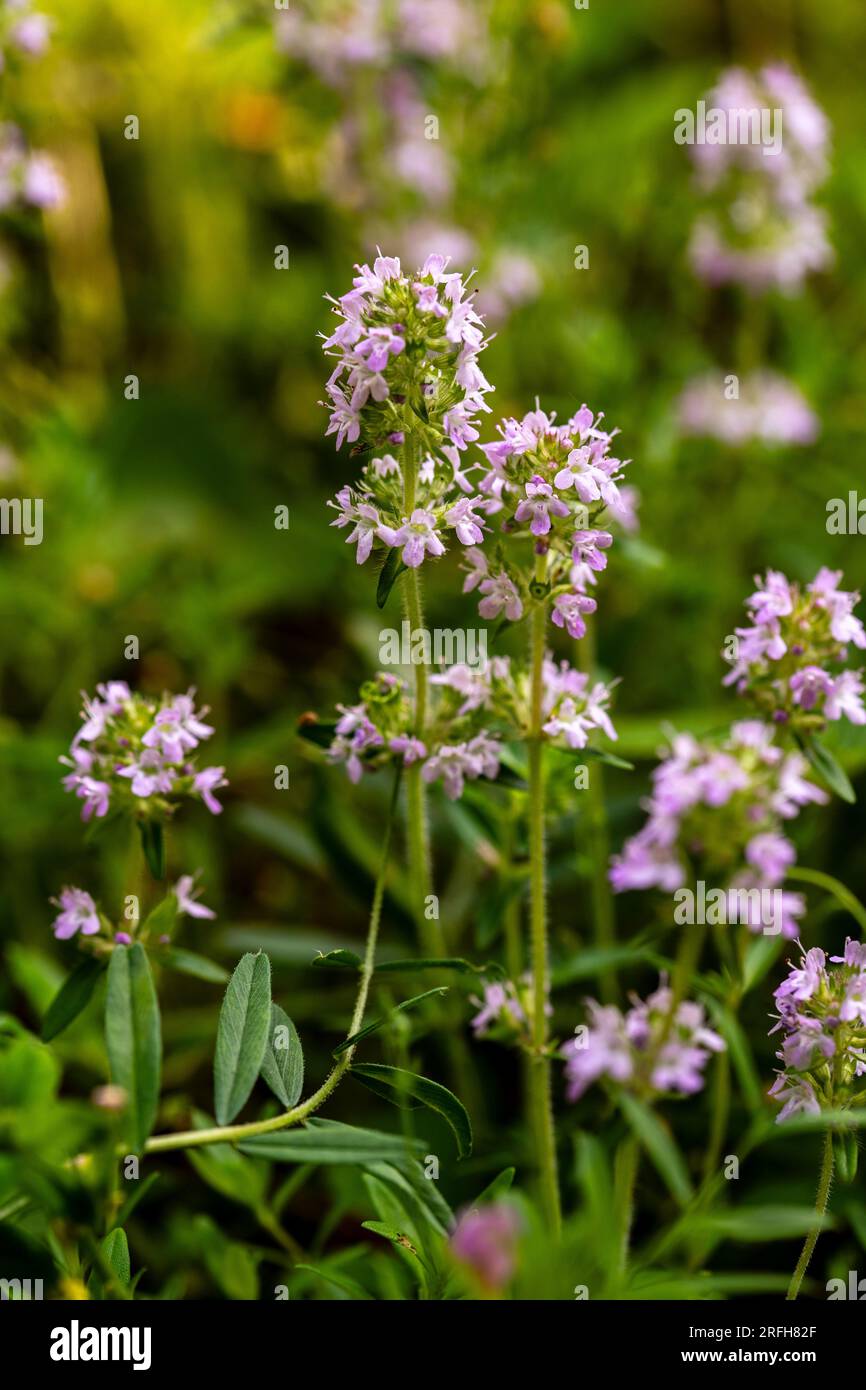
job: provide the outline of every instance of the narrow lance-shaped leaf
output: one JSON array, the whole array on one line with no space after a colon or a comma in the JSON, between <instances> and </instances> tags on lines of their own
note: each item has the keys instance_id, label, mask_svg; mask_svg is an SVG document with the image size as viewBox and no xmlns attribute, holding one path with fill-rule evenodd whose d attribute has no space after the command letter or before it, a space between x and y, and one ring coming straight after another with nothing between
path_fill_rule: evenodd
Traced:
<instances>
[{"instance_id":1,"label":"narrow lance-shaped leaf","mask_svg":"<svg viewBox=\"0 0 866 1390\"><path fill-rule=\"evenodd\" d=\"M351 1069L350 1073L381 1097L399 1106L412 1101L426 1106L441 1115L449 1125L455 1137L459 1158L467 1157L472 1151L472 1129L468 1113L460 1100L444 1086L406 1070L380 1064L356 1064Z\"/></svg>"},{"instance_id":2,"label":"narrow lance-shaped leaf","mask_svg":"<svg viewBox=\"0 0 866 1390\"><path fill-rule=\"evenodd\" d=\"M43 1020L42 1037L44 1041L49 1041L63 1031L84 1009L91 999L97 982L106 968L106 961L90 956L82 960L65 982L53 1000Z\"/></svg>"},{"instance_id":3,"label":"narrow lance-shaped leaf","mask_svg":"<svg viewBox=\"0 0 866 1390\"><path fill-rule=\"evenodd\" d=\"M332 1055L336 1057L345 1051L354 1046L362 1039L377 1031L398 1014L412 1008L421 1002L436 995L443 995L448 992L447 987L437 986L397 1005L385 1015L373 1021L353 1035L346 1039L335 1048Z\"/></svg>"},{"instance_id":4,"label":"narrow lance-shaped leaf","mask_svg":"<svg viewBox=\"0 0 866 1390\"><path fill-rule=\"evenodd\" d=\"M417 1160L423 1152L422 1143L399 1134L390 1134L326 1120L313 1118L302 1128L293 1128L260 1135L241 1141L238 1146L242 1153L276 1162L331 1164L366 1164L383 1161L405 1163L408 1158Z\"/></svg>"},{"instance_id":5,"label":"narrow lance-shaped leaf","mask_svg":"<svg viewBox=\"0 0 866 1390\"><path fill-rule=\"evenodd\" d=\"M659 1173L680 1205L685 1205L691 1200L692 1190L684 1159L669 1131L649 1107L624 1091L620 1098L621 1107L631 1127L652 1160Z\"/></svg>"},{"instance_id":6,"label":"narrow lance-shaped leaf","mask_svg":"<svg viewBox=\"0 0 866 1390\"><path fill-rule=\"evenodd\" d=\"M105 1020L106 1043L113 1083L123 1088L127 1095L127 1119L131 1139L137 1152L141 1150L152 1129L159 1098L162 1047L159 1008L146 951L138 942L131 946L114 948L109 962Z\"/></svg>"},{"instance_id":7,"label":"narrow lance-shaped leaf","mask_svg":"<svg viewBox=\"0 0 866 1390\"><path fill-rule=\"evenodd\" d=\"M220 1012L215 1052L214 1071L215 1111L218 1125L226 1125L232 1121L247 1101L261 1068L267 1044L271 1009L270 964L267 955L247 953L237 965L229 983Z\"/></svg>"},{"instance_id":8,"label":"narrow lance-shaped leaf","mask_svg":"<svg viewBox=\"0 0 866 1390\"><path fill-rule=\"evenodd\" d=\"M139 821L139 829L142 849L144 857L153 878L157 880L163 880L165 873L165 853L163 827L160 821Z\"/></svg>"},{"instance_id":9,"label":"narrow lance-shaped leaf","mask_svg":"<svg viewBox=\"0 0 866 1390\"><path fill-rule=\"evenodd\" d=\"M815 735L798 740L806 756L818 775L833 792L843 800L851 804L856 803L856 795L848 777L834 756Z\"/></svg>"},{"instance_id":10,"label":"narrow lance-shaped leaf","mask_svg":"<svg viewBox=\"0 0 866 1390\"><path fill-rule=\"evenodd\" d=\"M394 584L398 578L407 568L401 559L399 549L391 548L378 577L376 600L378 609L384 608Z\"/></svg>"},{"instance_id":11,"label":"narrow lance-shaped leaf","mask_svg":"<svg viewBox=\"0 0 866 1390\"><path fill-rule=\"evenodd\" d=\"M286 1109L291 1109L298 1101L303 1086L304 1062L302 1046L294 1023L279 1005L272 1003L269 1035L261 1070L262 1077Z\"/></svg>"}]
</instances>

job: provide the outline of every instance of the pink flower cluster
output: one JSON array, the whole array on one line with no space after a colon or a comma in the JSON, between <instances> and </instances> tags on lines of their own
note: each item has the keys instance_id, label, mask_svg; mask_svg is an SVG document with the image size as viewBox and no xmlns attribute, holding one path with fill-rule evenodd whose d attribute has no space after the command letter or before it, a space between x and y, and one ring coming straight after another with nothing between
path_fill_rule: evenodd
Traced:
<instances>
[{"instance_id":1,"label":"pink flower cluster","mask_svg":"<svg viewBox=\"0 0 866 1390\"><path fill-rule=\"evenodd\" d=\"M720 140L708 125L706 141L690 145L701 188L716 204L696 221L690 254L696 273L713 284L737 282L756 292L775 287L790 292L799 288L808 273L824 268L833 259L823 212L807 201L826 175L829 129L826 116L812 99L800 78L786 64L767 64L756 75L738 68L725 71L707 98L707 108L724 116L726 138Z\"/></svg>"},{"instance_id":2,"label":"pink flower cluster","mask_svg":"<svg viewBox=\"0 0 866 1390\"><path fill-rule=\"evenodd\" d=\"M6 124L0 128L0 214L22 204L44 209L51 209L61 204L65 197L65 186L50 157L42 151L30 151L22 133L15 125Z\"/></svg>"},{"instance_id":3,"label":"pink flower cluster","mask_svg":"<svg viewBox=\"0 0 866 1390\"><path fill-rule=\"evenodd\" d=\"M518 621L540 586L549 596L552 622L574 639L585 635L585 616L596 609L596 600L588 593L607 564L607 552L614 537L599 521L603 513L629 528L633 523L633 498L619 487L627 463L610 454L615 431L606 431L585 404L569 420L558 426L554 416L537 409L520 419L506 418L498 427L499 441L480 446L489 467L477 486L483 500L477 507L489 518L498 517L501 535L514 540L529 540L527 563L520 564L509 558L504 545L498 544L489 555L475 546L467 553L468 567L463 592L480 591L480 616Z\"/></svg>"},{"instance_id":4,"label":"pink flower cluster","mask_svg":"<svg viewBox=\"0 0 866 1390\"><path fill-rule=\"evenodd\" d=\"M118 945L129 945L134 937L127 931L115 931L110 922L100 914L92 896L84 890L76 887L63 887L58 900L52 899L52 904L60 909L52 927L56 939L67 940L79 933L84 937L93 936L102 931ZM171 890L175 898L177 914L202 919L215 919L216 913L198 900L201 890L195 887L195 875L183 875Z\"/></svg>"},{"instance_id":5,"label":"pink flower cluster","mask_svg":"<svg viewBox=\"0 0 866 1390\"><path fill-rule=\"evenodd\" d=\"M763 924L754 890L779 890L779 928L786 937L795 937L805 905L802 895L780 889L797 854L780 827L810 803L826 804L827 794L807 778L808 762L798 751L785 751L775 743L773 727L754 720L734 724L723 743L702 742L687 734L677 734L653 774L653 793L645 804L649 816L641 831L626 841L621 853L612 859L609 877L615 892L655 887L669 894L698 879L722 886L728 893L728 921L739 921L758 932Z\"/></svg>"},{"instance_id":6,"label":"pink flower cluster","mask_svg":"<svg viewBox=\"0 0 866 1390\"><path fill-rule=\"evenodd\" d=\"M82 725L73 739L69 754L59 760L72 770L63 779L64 788L83 800L82 819L106 817L110 809L134 814L139 819L166 818L185 795L199 797L214 815L222 809L213 793L227 785L223 767L196 768L194 752L215 731L202 720L208 710L196 711L192 689L185 695L164 695L161 699L132 693L125 681L111 681L98 685L95 697L83 697Z\"/></svg>"},{"instance_id":7,"label":"pink flower cluster","mask_svg":"<svg viewBox=\"0 0 866 1390\"><path fill-rule=\"evenodd\" d=\"M379 255L372 266L358 266L353 290L332 302L341 323L324 342L324 350L338 360L327 385L331 414L327 434L337 434L337 446L361 440L375 450L401 441L407 424L429 452L440 452L444 446L460 451L478 437L477 415L488 408L483 397L492 389L478 366L478 356L485 345L484 328L459 273L447 271L447 257L431 255L415 274L404 274L398 258Z\"/></svg>"},{"instance_id":8,"label":"pink flower cluster","mask_svg":"<svg viewBox=\"0 0 866 1390\"><path fill-rule=\"evenodd\" d=\"M768 446L806 445L814 442L819 433L819 420L797 388L776 372L762 370L739 379L736 396L730 396L727 380L721 372L711 372L692 379L683 390L678 403L679 424L683 434L718 438L723 443L734 447L757 441Z\"/></svg>"},{"instance_id":9,"label":"pink flower cluster","mask_svg":"<svg viewBox=\"0 0 866 1390\"><path fill-rule=\"evenodd\" d=\"M849 645L866 650L866 630L853 611L861 595L839 589L842 573L824 567L803 590L780 572L771 570L764 577L756 576L757 589L745 602L751 626L736 629L732 668L723 681L754 701L764 717L796 729L813 732L844 717L854 724L865 724L863 671L840 670L847 659Z\"/></svg>"},{"instance_id":10,"label":"pink flower cluster","mask_svg":"<svg viewBox=\"0 0 866 1390\"><path fill-rule=\"evenodd\" d=\"M618 1086L646 1095L648 1090L658 1096L670 1094L691 1095L703 1089L703 1072L712 1054L726 1050L724 1041L707 1025L702 1004L682 1000L675 1009L672 991L662 979L659 988L644 1001L632 995L632 1007L624 1013L613 1005L602 1006L593 999L586 1000L590 1024L577 1029L576 1037L563 1047L569 1101L578 1101L592 1084L604 1078Z\"/></svg>"},{"instance_id":11,"label":"pink flower cluster","mask_svg":"<svg viewBox=\"0 0 866 1390\"><path fill-rule=\"evenodd\" d=\"M466 781L484 777L495 780L499 771L500 742L478 726L478 721L467 720L468 710L457 711L453 701L434 711L426 743L414 734L414 713L405 682L392 674L380 672L363 686L359 703L353 706L337 705L339 717L327 755L330 762L345 765L350 780L357 783L365 770L373 770L398 759L405 767L421 761L423 780L430 782L442 779L446 795L451 799L460 798Z\"/></svg>"},{"instance_id":12,"label":"pink flower cluster","mask_svg":"<svg viewBox=\"0 0 866 1390\"><path fill-rule=\"evenodd\" d=\"M0 14L0 73L5 70L7 63L7 53L32 58L41 56L48 48L53 23L49 18L33 8L29 0L4 0Z\"/></svg>"},{"instance_id":13,"label":"pink flower cluster","mask_svg":"<svg viewBox=\"0 0 866 1390\"><path fill-rule=\"evenodd\" d=\"M771 1033L783 1033L782 1046L776 1055L784 1065L769 1093L783 1104L776 1123L798 1114L818 1114L824 1108L843 1108L864 1103L866 1090L857 1084L866 1072L866 945L847 938L843 955L827 957L819 947L806 951L774 993L779 1015Z\"/></svg>"}]
</instances>

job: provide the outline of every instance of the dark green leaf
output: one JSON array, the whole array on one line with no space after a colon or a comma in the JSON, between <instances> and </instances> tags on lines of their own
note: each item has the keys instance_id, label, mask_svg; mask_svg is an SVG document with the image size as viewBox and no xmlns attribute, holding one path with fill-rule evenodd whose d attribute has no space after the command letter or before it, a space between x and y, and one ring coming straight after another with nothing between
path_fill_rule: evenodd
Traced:
<instances>
[{"instance_id":1,"label":"dark green leaf","mask_svg":"<svg viewBox=\"0 0 866 1390\"><path fill-rule=\"evenodd\" d=\"M691 1199L692 1189L684 1159L669 1130L651 1109L624 1091L620 1097L620 1104L629 1124L652 1160L659 1173L680 1205L686 1205Z\"/></svg>"},{"instance_id":2,"label":"dark green leaf","mask_svg":"<svg viewBox=\"0 0 866 1390\"><path fill-rule=\"evenodd\" d=\"M218 1125L226 1125L232 1121L248 1099L261 1068L267 1044L271 1010L270 964L267 955L247 953L237 965L229 983L220 1012L215 1052L214 1071L215 1110Z\"/></svg>"},{"instance_id":3,"label":"dark green leaf","mask_svg":"<svg viewBox=\"0 0 866 1390\"><path fill-rule=\"evenodd\" d=\"M336 723L320 722L314 719L306 719L298 725L298 733L301 738L315 746L328 749L333 741L336 734Z\"/></svg>"},{"instance_id":4,"label":"dark green leaf","mask_svg":"<svg viewBox=\"0 0 866 1390\"><path fill-rule=\"evenodd\" d=\"M444 957L440 958L420 958L400 959L383 962L375 966L375 973L410 973L431 970L450 970L460 973L482 974L494 978L503 977L505 973L502 966L493 961L478 965L462 958Z\"/></svg>"},{"instance_id":5,"label":"dark green leaf","mask_svg":"<svg viewBox=\"0 0 866 1390\"><path fill-rule=\"evenodd\" d=\"M340 948L320 955L314 958L312 965L318 967L337 968L359 970L363 963L361 957L347 949Z\"/></svg>"},{"instance_id":6,"label":"dark green leaf","mask_svg":"<svg viewBox=\"0 0 866 1390\"><path fill-rule=\"evenodd\" d=\"M106 998L105 1031L112 1081L127 1092L127 1120L131 1139L137 1152L141 1151L151 1131L159 1099L162 1047L159 1008L146 952L138 942L129 947L116 947L110 957Z\"/></svg>"},{"instance_id":7,"label":"dark green leaf","mask_svg":"<svg viewBox=\"0 0 866 1390\"><path fill-rule=\"evenodd\" d=\"M400 551L396 548L391 548L388 553L378 578L376 600L378 609L382 609L385 605L396 580L407 568L400 558Z\"/></svg>"},{"instance_id":8,"label":"dark green leaf","mask_svg":"<svg viewBox=\"0 0 866 1390\"><path fill-rule=\"evenodd\" d=\"M83 1010L91 999L97 982L106 968L106 960L87 956L79 964L62 986L49 1007L42 1024L42 1039L48 1041L62 1032Z\"/></svg>"},{"instance_id":9,"label":"dark green leaf","mask_svg":"<svg viewBox=\"0 0 866 1390\"><path fill-rule=\"evenodd\" d=\"M166 968L212 983L225 984L230 977L228 972L220 965L201 955L180 948L170 948L157 958Z\"/></svg>"},{"instance_id":10,"label":"dark green leaf","mask_svg":"<svg viewBox=\"0 0 866 1390\"><path fill-rule=\"evenodd\" d=\"M856 796L847 775L833 755L817 737L813 735L798 740L807 758L818 775L835 794L850 804L856 803Z\"/></svg>"},{"instance_id":11,"label":"dark green leaf","mask_svg":"<svg viewBox=\"0 0 866 1390\"><path fill-rule=\"evenodd\" d=\"M304 1070L304 1060L302 1047L295 1025L278 1004L272 1004L268 1041L261 1069L262 1077L286 1109L291 1109L298 1101L303 1086Z\"/></svg>"},{"instance_id":12,"label":"dark green leaf","mask_svg":"<svg viewBox=\"0 0 866 1390\"><path fill-rule=\"evenodd\" d=\"M165 873L165 853L163 827L161 821L139 821L139 829L142 849L146 863L154 879L163 880Z\"/></svg>"},{"instance_id":13,"label":"dark green leaf","mask_svg":"<svg viewBox=\"0 0 866 1390\"><path fill-rule=\"evenodd\" d=\"M455 1095L440 1084L403 1069L379 1064L360 1064L352 1066L351 1073L377 1094L399 1106L411 1099L432 1109L444 1118L454 1133L459 1157L467 1157L472 1152L472 1132L470 1119L465 1108Z\"/></svg>"},{"instance_id":14,"label":"dark green leaf","mask_svg":"<svg viewBox=\"0 0 866 1390\"><path fill-rule=\"evenodd\" d=\"M358 1041L380 1029L399 1013L410 1009L422 1001L436 995L443 995L448 992L447 987L438 986L397 1005L385 1015L367 1025L358 1032L345 1040L334 1050L332 1055L336 1057L351 1047L355 1046Z\"/></svg>"},{"instance_id":15,"label":"dark green leaf","mask_svg":"<svg viewBox=\"0 0 866 1390\"><path fill-rule=\"evenodd\" d=\"M365 1164L378 1161L405 1162L408 1157L418 1157L424 1147L419 1142L400 1135L389 1134L330 1121L318 1119L308 1121L307 1126L256 1136L237 1145L243 1153L277 1162L332 1164Z\"/></svg>"}]
</instances>

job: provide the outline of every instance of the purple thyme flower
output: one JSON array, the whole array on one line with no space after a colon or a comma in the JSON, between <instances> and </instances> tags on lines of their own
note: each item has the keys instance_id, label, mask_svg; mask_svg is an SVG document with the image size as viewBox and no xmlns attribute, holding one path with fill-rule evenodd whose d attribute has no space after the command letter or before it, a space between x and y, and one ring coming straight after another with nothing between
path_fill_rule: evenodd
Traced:
<instances>
[{"instance_id":1,"label":"purple thyme flower","mask_svg":"<svg viewBox=\"0 0 866 1390\"><path fill-rule=\"evenodd\" d=\"M53 927L55 938L63 940L69 939L79 931L85 936L94 935L100 931L100 921L94 900L86 891L73 887L66 887L61 890L59 899L51 899L52 903L61 909L56 918Z\"/></svg>"},{"instance_id":2,"label":"purple thyme flower","mask_svg":"<svg viewBox=\"0 0 866 1390\"><path fill-rule=\"evenodd\" d=\"M200 896L202 890L196 887L195 875L183 875L177 882L173 890L177 901L177 909L179 914L185 914L197 919L215 919L216 913L205 905L197 901Z\"/></svg>"},{"instance_id":3,"label":"purple thyme flower","mask_svg":"<svg viewBox=\"0 0 866 1390\"><path fill-rule=\"evenodd\" d=\"M798 1113L819 1113L824 1109L844 1109L863 1100L863 1090L858 1084L866 1071L866 968L866 946L847 938L843 955L827 957L818 947L803 954L799 967L793 967L774 993L779 1015L770 1033L783 1032L781 1047L776 1055L784 1066L768 1093L784 1103L777 1124Z\"/></svg>"},{"instance_id":4,"label":"purple thyme flower","mask_svg":"<svg viewBox=\"0 0 866 1390\"><path fill-rule=\"evenodd\" d=\"M521 1222L518 1212L504 1201L461 1212L450 1240L451 1251L458 1261L469 1268L485 1288L491 1291L503 1290L509 1283L515 1272L517 1260L517 1246L521 1231Z\"/></svg>"},{"instance_id":5,"label":"purple thyme flower","mask_svg":"<svg viewBox=\"0 0 866 1390\"><path fill-rule=\"evenodd\" d=\"M632 1006L624 1015L616 1006L602 1006L592 999L586 1001L591 1025L577 1030L577 1036L563 1047L569 1100L577 1101L592 1084L604 1077L625 1088L649 1088L657 1094L693 1094L704 1087L703 1073L712 1053L726 1050L724 1041L706 1024L704 1006L690 1001L681 1001L674 1012L673 994L664 982L645 1002L632 995Z\"/></svg>"}]
</instances>

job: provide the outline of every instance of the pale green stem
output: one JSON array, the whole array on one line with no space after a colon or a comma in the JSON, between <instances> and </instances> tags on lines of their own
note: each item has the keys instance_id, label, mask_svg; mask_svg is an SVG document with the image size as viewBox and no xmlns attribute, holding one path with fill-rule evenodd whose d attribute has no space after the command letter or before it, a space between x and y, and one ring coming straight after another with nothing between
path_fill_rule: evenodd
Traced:
<instances>
[{"instance_id":1,"label":"pale green stem","mask_svg":"<svg viewBox=\"0 0 866 1390\"><path fill-rule=\"evenodd\" d=\"M557 1174L556 1144L553 1118L551 1064L547 1049L548 1035L547 1023L548 951L546 911L545 834L545 801L542 722L543 674L546 628L546 606L540 601L534 605L531 618L531 709L528 745L529 775L530 942L533 997L533 1019L532 1054L530 1070L531 1106L539 1170L542 1205L552 1233L558 1235L561 1228L561 1213Z\"/></svg>"},{"instance_id":2,"label":"pale green stem","mask_svg":"<svg viewBox=\"0 0 866 1390\"><path fill-rule=\"evenodd\" d=\"M832 1179L834 1162L832 1129L828 1129L824 1141L823 1155L815 1206L816 1214L819 1219L807 1237L790 1283L786 1296L786 1301L796 1300L815 1248L822 1226L822 1221L827 1209Z\"/></svg>"},{"instance_id":3,"label":"pale green stem","mask_svg":"<svg viewBox=\"0 0 866 1390\"><path fill-rule=\"evenodd\" d=\"M319 1108L336 1088L350 1066L354 1052L354 1046L343 1052L322 1085L306 1100L280 1115L261 1121L155 1136L148 1140L145 1146L146 1154L222 1142L233 1142L284 1129L305 1119ZM399 779L395 779L394 793L388 815L383 845L381 864L375 886L369 921L365 954L355 1004L347 1037L353 1037L361 1028L366 1007L373 970L389 859L390 843Z\"/></svg>"},{"instance_id":4,"label":"pale green stem","mask_svg":"<svg viewBox=\"0 0 866 1390\"><path fill-rule=\"evenodd\" d=\"M426 916L427 903L432 893L432 874L426 802L426 789L421 774L421 763L417 761L406 769L406 803L409 870L416 925L420 945L425 952L434 956L444 954L444 940L438 917ZM416 505L418 450L408 422L402 452L403 508L405 517L410 517ZM410 637L424 625L421 579L417 568L409 568L403 578L403 594L405 613L410 626ZM428 675L425 663L419 662L413 666L415 685L415 734L423 743L426 729L428 694Z\"/></svg>"}]
</instances>

